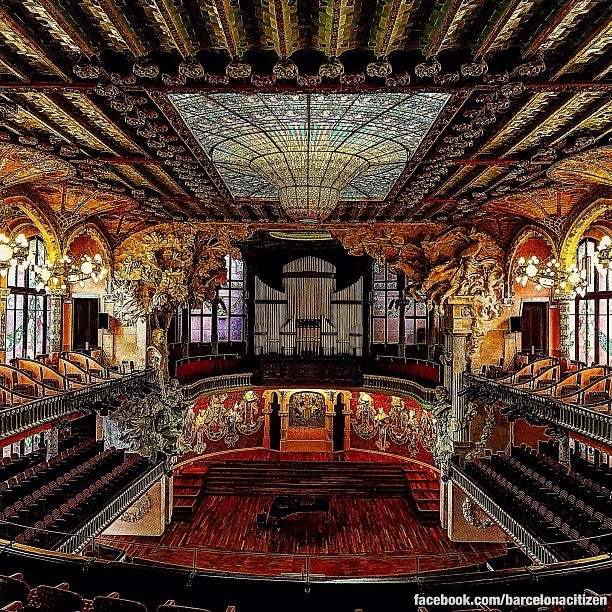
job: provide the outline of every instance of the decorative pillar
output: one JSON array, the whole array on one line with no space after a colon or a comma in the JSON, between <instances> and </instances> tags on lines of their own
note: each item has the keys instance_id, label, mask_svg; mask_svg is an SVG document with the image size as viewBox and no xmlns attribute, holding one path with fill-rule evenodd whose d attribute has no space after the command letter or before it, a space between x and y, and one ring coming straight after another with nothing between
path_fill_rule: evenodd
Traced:
<instances>
[{"instance_id":1,"label":"decorative pillar","mask_svg":"<svg viewBox=\"0 0 612 612\"><path fill-rule=\"evenodd\" d=\"M351 429L352 407L351 409L352 393L349 391L341 391L343 399L344 408L342 413L345 417L344 422L344 451L350 450L351 446L350 442L351 440Z\"/></svg>"},{"instance_id":2,"label":"decorative pillar","mask_svg":"<svg viewBox=\"0 0 612 612\"><path fill-rule=\"evenodd\" d=\"M47 461L51 458L58 455L59 451L59 428L55 425L48 430L47 448L46 459Z\"/></svg>"},{"instance_id":3,"label":"decorative pillar","mask_svg":"<svg viewBox=\"0 0 612 612\"><path fill-rule=\"evenodd\" d=\"M559 308L560 336L559 356L563 359L570 359L569 334L570 317L569 316L571 296L565 294L560 296L558 300Z\"/></svg>"},{"instance_id":4,"label":"decorative pillar","mask_svg":"<svg viewBox=\"0 0 612 612\"><path fill-rule=\"evenodd\" d=\"M269 449L271 444L270 437L270 415L272 412L272 394L275 392L272 390L266 390L262 393L264 400L264 408L262 409L262 413L264 417L264 425L263 440L262 444L264 448Z\"/></svg>"},{"instance_id":5,"label":"decorative pillar","mask_svg":"<svg viewBox=\"0 0 612 612\"><path fill-rule=\"evenodd\" d=\"M12 289L5 287L0 287L0 362L6 363L6 323L7 301ZM2 280L6 283L6 279Z\"/></svg>"},{"instance_id":6,"label":"decorative pillar","mask_svg":"<svg viewBox=\"0 0 612 612\"><path fill-rule=\"evenodd\" d=\"M442 358L444 366L444 381L449 393L449 398L451 402L453 417L457 423L463 423L462 427L452 433L455 450L469 448L469 424L465 420L466 406L465 397L459 394L463 385L463 374L467 370L468 364L466 353L466 347L471 330L472 319L469 298L460 296L449 299L444 323L445 341L445 352Z\"/></svg>"},{"instance_id":7,"label":"decorative pillar","mask_svg":"<svg viewBox=\"0 0 612 612\"><path fill-rule=\"evenodd\" d=\"M399 336L398 340L398 357L405 357L406 338L405 323L405 306L406 308L405 300L403 296L405 283L403 274L398 274L398 289L400 297L398 301L398 315L399 319L398 324L398 332Z\"/></svg>"},{"instance_id":8,"label":"decorative pillar","mask_svg":"<svg viewBox=\"0 0 612 612\"><path fill-rule=\"evenodd\" d=\"M558 437L559 459L559 464L569 467L570 465L570 444L569 446L570 439L567 434L559 438Z\"/></svg>"},{"instance_id":9,"label":"decorative pillar","mask_svg":"<svg viewBox=\"0 0 612 612\"><path fill-rule=\"evenodd\" d=\"M64 290L56 289L51 291L51 326L50 343L49 352L60 352L63 348L63 299L66 294Z\"/></svg>"}]
</instances>

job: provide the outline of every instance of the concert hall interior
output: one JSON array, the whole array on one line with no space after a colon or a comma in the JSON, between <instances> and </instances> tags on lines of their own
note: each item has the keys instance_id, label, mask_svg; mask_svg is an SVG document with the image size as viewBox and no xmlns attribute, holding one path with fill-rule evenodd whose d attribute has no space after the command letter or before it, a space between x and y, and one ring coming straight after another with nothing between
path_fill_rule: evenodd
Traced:
<instances>
[{"instance_id":1,"label":"concert hall interior","mask_svg":"<svg viewBox=\"0 0 612 612\"><path fill-rule=\"evenodd\" d=\"M378 612L395 606L427 612L437 608L414 597L465 596L473 603L439 609L505 610L503 603L476 603L475 596L610 596L609 603L591 610L612 610L612 38L610 0L26 0L0 0L0 610L199 612L301 611ZM537 610L575 608L544 603ZM518 602L512 610L536 610Z\"/></svg>"}]
</instances>

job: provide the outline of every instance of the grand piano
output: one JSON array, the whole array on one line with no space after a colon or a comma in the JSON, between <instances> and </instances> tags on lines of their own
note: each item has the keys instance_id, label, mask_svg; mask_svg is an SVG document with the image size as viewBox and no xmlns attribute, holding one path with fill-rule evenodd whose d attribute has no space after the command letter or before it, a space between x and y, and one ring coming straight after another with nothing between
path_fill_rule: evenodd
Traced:
<instances>
[{"instance_id":1,"label":"grand piano","mask_svg":"<svg viewBox=\"0 0 612 612\"><path fill-rule=\"evenodd\" d=\"M329 515L330 499L326 497L298 496L278 496L274 498L267 515L267 524L273 524L278 527L282 519L288 516L296 513L313 512L325 512L325 522L329 523Z\"/></svg>"}]
</instances>

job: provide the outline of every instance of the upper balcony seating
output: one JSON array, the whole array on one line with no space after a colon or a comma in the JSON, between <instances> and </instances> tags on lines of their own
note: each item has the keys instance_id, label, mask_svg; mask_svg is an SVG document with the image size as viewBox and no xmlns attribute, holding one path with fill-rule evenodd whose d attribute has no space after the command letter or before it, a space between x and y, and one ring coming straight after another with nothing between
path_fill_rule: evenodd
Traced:
<instances>
[{"instance_id":1,"label":"upper balcony seating","mask_svg":"<svg viewBox=\"0 0 612 612\"><path fill-rule=\"evenodd\" d=\"M103 382L113 378L122 378L123 374L106 367L88 356L75 353L68 352L63 354L41 355L35 360L19 358L11 360L13 365L0 364L0 406L11 406L24 404L43 397L52 396L82 388L88 385Z\"/></svg>"},{"instance_id":2,"label":"upper balcony seating","mask_svg":"<svg viewBox=\"0 0 612 612\"><path fill-rule=\"evenodd\" d=\"M524 365L515 371L509 371L502 374L497 370L494 371L496 375L494 376L500 383L515 385L525 385L536 378L546 370L554 366L559 365L559 359L552 357L544 357L531 362Z\"/></svg>"},{"instance_id":3,"label":"upper balcony seating","mask_svg":"<svg viewBox=\"0 0 612 612\"><path fill-rule=\"evenodd\" d=\"M47 388L59 391L66 391L84 386L83 384L65 377L60 374L57 370L36 360L21 358L16 358L10 361L12 366L21 371Z\"/></svg>"},{"instance_id":4,"label":"upper balcony seating","mask_svg":"<svg viewBox=\"0 0 612 612\"><path fill-rule=\"evenodd\" d=\"M111 368L105 366L99 361L86 354L72 351L66 351L61 353L60 358L72 362L82 370L88 374L89 380L88 382L94 382L100 379L117 378L121 378L121 374L117 371Z\"/></svg>"}]
</instances>

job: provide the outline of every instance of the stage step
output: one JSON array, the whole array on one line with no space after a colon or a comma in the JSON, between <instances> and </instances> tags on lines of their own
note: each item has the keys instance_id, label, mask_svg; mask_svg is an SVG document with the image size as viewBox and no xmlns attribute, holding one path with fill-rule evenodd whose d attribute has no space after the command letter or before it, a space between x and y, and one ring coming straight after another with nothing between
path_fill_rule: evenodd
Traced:
<instances>
[{"instance_id":1,"label":"stage step","mask_svg":"<svg viewBox=\"0 0 612 612\"><path fill-rule=\"evenodd\" d=\"M424 466L412 465L414 466L404 466L404 476L409 498L411 500L421 524L428 525L439 525L440 517L440 494L439 475L433 471Z\"/></svg>"},{"instance_id":2,"label":"stage step","mask_svg":"<svg viewBox=\"0 0 612 612\"><path fill-rule=\"evenodd\" d=\"M400 464L392 464L345 462L306 462L280 463L235 461L211 463L205 482L205 493L211 495L247 495L251 496L280 495L319 495L353 497L401 497L406 495L406 486L403 472Z\"/></svg>"},{"instance_id":3,"label":"stage step","mask_svg":"<svg viewBox=\"0 0 612 612\"><path fill-rule=\"evenodd\" d=\"M204 483L207 471L207 467L196 469L187 469L182 472L175 474L173 488L173 519L179 521L189 521L193 515L196 507L204 491Z\"/></svg>"}]
</instances>

